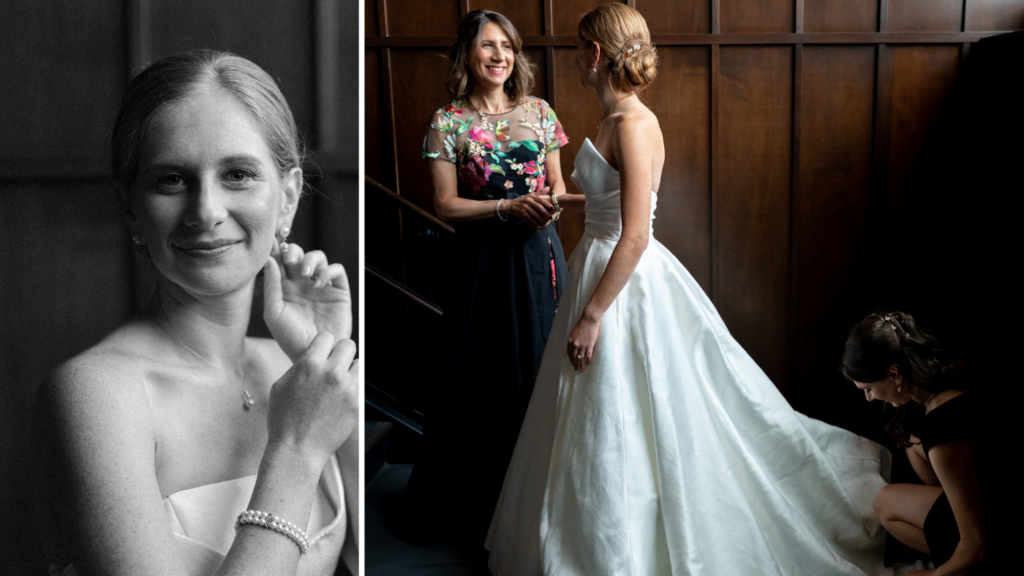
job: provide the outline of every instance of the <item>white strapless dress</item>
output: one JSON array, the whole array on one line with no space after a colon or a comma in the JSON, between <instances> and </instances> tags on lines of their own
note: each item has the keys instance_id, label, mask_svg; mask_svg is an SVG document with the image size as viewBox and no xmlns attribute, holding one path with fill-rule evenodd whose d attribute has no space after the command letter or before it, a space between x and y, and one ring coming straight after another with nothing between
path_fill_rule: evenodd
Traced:
<instances>
[{"instance_id":1,"label":"white strapless dress","mask_svg":"<svg viewBox=\"0 0 1024 576\"><path fill-rule=\"evenodd\" d=\"M209 576L215 572L231 547L235 536L234 525L239 514L247 509L256 481L253 475L179 491L163 499L163 507L178 550L178 558L188 576ZM300 559L297 574L303 576L327 576L334 575L346 534L347 521L342 479L337 457L333 455L321 475L306 530L311 542L307 554ZM72 564L60 568L51 564L50 576L78 576ZM358 573L358 560L354 557L342 559L353 575Z\"/></svg>"},{"instance_id":2,"label":"white strapless dress","mask_svg":"<svg viewBox=\"0 0 1024 576\"><path fill-rule=\"evenodd\" d=\"M577 157L572 180L586 195L586 230L568 262L570 273L487 539L490 571L499 576L568 575L818 575L822 576L891 574L883 565L884 532L871 507L875 496L888 477L891 454L877 443L795 412L764 373L732 337L711 302L680 262L653 236L629 281L604 315L592 364L582 374L574 371L566 355L567 338L600 280L621 231L619 175L586 139ZM652 194L652 220L657 197Z\"/></svg>"}]
</instances>

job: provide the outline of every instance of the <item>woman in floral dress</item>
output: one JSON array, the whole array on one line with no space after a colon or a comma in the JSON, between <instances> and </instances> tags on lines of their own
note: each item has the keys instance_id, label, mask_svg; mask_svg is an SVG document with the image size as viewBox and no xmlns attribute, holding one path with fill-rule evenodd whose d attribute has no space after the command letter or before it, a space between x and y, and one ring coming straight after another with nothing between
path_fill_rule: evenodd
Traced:
<instances>
[{"instance_id":1,"label":"woman in floral dress","mask_svg":"<svg viewBox=\"0 0 1024 576\"><path fill-rule=\"evenodd\" d=\"M533 66L521 50L521 37L503 15L488 11L472 11L463 18L451 54L453 65L447 84L454 100L433 114L424 145L434 186L437 216L456 225L456 256L451 272L452 286L444 310L443 372L435 403L427 418L423 451L410 481L410 496L433 535L441 535L436 523L442 518L459 527L458 537L476 545L483 542L529 400L566 275L563 251L552 223L560 214L553 197L566 198L571 206L577 198L563 195L565 188L558 160L558 149L568 141L554 112L544 100L526 95L532 84Z\"/></svg>"}]
</instances>

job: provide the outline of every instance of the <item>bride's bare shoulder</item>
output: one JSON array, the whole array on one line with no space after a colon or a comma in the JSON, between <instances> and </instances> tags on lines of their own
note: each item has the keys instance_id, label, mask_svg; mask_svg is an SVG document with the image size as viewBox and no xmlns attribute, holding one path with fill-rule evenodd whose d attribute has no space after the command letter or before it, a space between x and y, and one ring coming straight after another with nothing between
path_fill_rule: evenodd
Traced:
<instances>
[{"instance_id":1,"label":"bride's bare shoulder","mask_svg":"<svg viewBox=\"0 0 1024 576\"><path fill-rule=\"evenodd\" d=\"M59 412L67 418L73 414L107 416L112 412L148 410L144 389L144 376L147 370L154 363L153 355L149 353L153 339L144 326L137 322L129 322L111 333L100 342L57 366L44 380L37 395L37 409Z\"/></svg>"},{"instance_id":2,"label":"bride's bare shoulder","mask_svg":"<svg viewBox=\"0 0 1024 576\"><path fill-rule=\"evenodd\" d=\"M615 126L616 134L641 135L646 137L650 137L652 133L661 134L660 124L655 114L650 110L644 106L639 106L619 114Z\"/></svg>"}]
</instances>

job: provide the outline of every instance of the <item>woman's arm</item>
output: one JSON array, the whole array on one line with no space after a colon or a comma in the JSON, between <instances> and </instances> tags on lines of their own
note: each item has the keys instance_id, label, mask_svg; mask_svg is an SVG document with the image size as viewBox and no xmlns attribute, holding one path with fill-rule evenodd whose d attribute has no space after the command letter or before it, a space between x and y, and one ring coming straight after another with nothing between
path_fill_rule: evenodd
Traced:
<instances>
[{"instance_id":1,"label":"woman's arm","mask_svg":"<svg viewBox=\"0 0 1024 576\"><path fill-rule=\"evenodd\" d=\"M977 468L978 442L966 440L941 444L933 447L928 451L932 465L950 503L960 534L960 541L950 559L935 570L936 576L950 576L968 574L971 568L984 560L987 553L988 525Z\"/></svg>"},{"instance_id":2,"label":"woman's arm","mask_svg":"<svg viewBox=\"0 0 1024 576\"><path fill-rule=\"evenodd\" d=\"M652 176L652 166L656 143L651 136L650 121L623 119L617 123L613 151L620 167L621 205L623 231L611 255L606 269L584 310L581 318L570 334L567 351L575 369L584 370L592 358L600 330L600 319L630 278L648 244L649 238L651 195L653 189Z\"/></svg>"},{"instance_id":3,"label":"woman's arm","mask_svg":"<svg viewBox=\"0 0 1024 576\"><path fill-rule=\"evenodd\" d=\"M447 222L472 221L498 217L498 200L471 200L459 197L457 193L457 180L456 165L441 159L429 160L431 176L434 188L434 206L438 217ZM527 194L517 198L501 201L500 212L501 217L512 216L525 219L536 228L542 227L549 222L553 206L550 199L538 194Z\"/></svg>"},{"instance_id":4,"label":"woman's arm","mask_svg":"<svg viewBox=\"0 0 1024 576\"><path fill-rule=\"evenodd\" d=\"M557 149L547 154L547 178L546 183L549 190L546 192L552 196L558 196L559 206L563 209L568 209L583 212L585 209L585 196L581 194L567 194L564 180L560 165L560 155Z\"/></svg>"},{"instance_id":5,"label":"woman's arm","mask_svg":"<svg viewBox=\"0 0 1024 576\"><path fill-rule=\"evenodd\" d=\"M39 459L37 494L39 524L53 528L50 539L57 544L50 553L61 561L73 563L79 575L182 575L185 571L163 507L156 472L158 465L154 420L138 366L113 354L95 354L74 360L55 372L41 387L33 423L33 439ZM358 363L353 364L355 345L346 339L335 343L333 335L317 335L307 352L272 388L268 424L269 442L263 454L249 508L269 512L304 528L307 523L319 476L331 452L346 439L354 427L354 421L340 427L336 422L338 414L348 414L357 402ZM250 525L239 528L232 546L216 574L225 576L246 574L263 575L295 574L300 550L290 539L274 531Z\"/></svg>"},{"instance_id":6,"label":"woman's arm","mask_svg":"<svg viewBox=\"0 0 1024 576\"><path fill-rule=\"evenodd\" d=\"M922 443L918 438L911 436L912 445L905 450L911 465L915 472L925 485L930 486L942 486L934 471L931 464L925 456Z\"/></svg>"}]
</instances>

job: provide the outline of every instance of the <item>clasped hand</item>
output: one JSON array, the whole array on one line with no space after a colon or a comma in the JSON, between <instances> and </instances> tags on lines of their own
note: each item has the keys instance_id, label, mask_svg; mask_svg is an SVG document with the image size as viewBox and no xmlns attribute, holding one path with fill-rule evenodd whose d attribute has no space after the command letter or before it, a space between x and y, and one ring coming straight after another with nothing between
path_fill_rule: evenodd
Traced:
<instances>
[{"instance_id":1,"label":"clasped hand","mask_svg":"<svg viewBox=\"0 0 1024 576\"><path fill-rule=\"evenodd\" d=\"M551 223L557 214L550 196L550 187L546 187L539 191L534 192L503 202L501 208L502 212L516 217L523 218L534 231L538 231Z\"/></svg>"}]
</instances>

